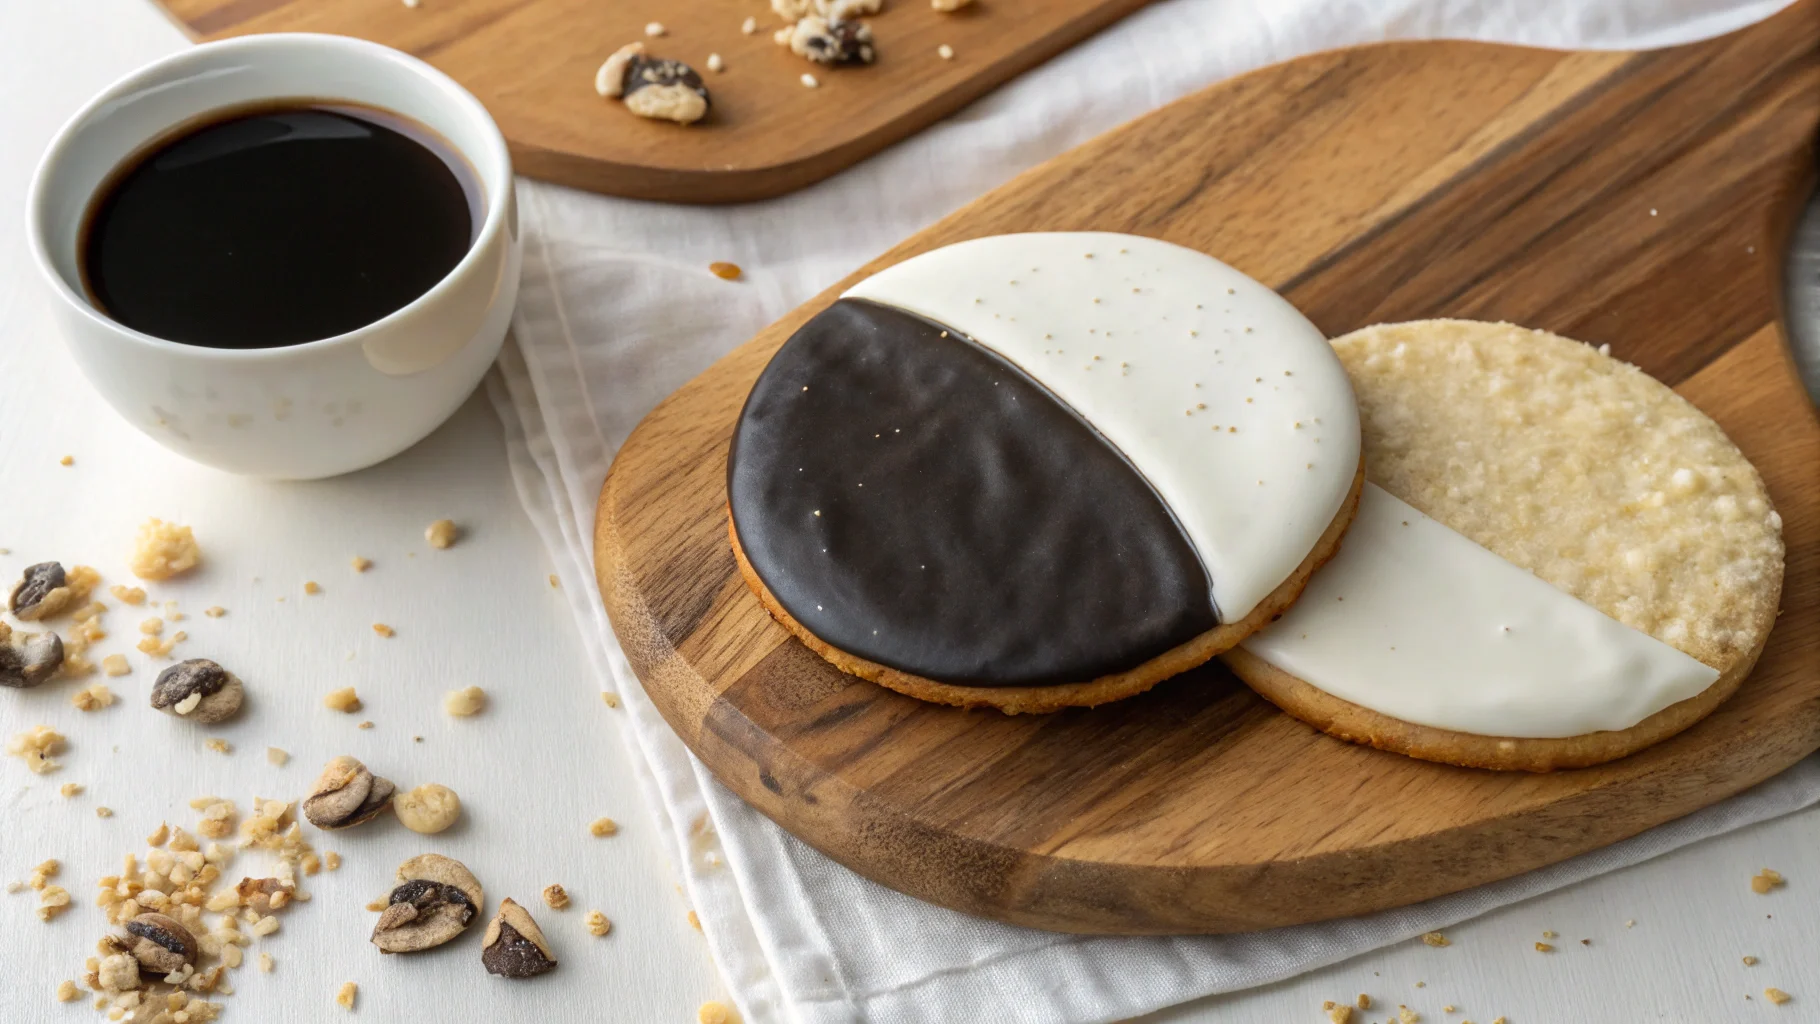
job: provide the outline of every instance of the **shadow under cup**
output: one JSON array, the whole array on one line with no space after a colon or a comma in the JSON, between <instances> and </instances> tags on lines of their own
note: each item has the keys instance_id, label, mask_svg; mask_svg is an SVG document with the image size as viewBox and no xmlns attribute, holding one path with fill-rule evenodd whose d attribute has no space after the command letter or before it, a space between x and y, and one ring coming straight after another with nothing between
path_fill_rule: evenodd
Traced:
<instances>
[{"instance_id":1,"label":"shadow under cup","mask_svg":"<svg viewBox=\"0 0 1820 1024\"><path fill-rule=\"evenodd\" d=\"M517 291L522 249L507 145L483 106L451 79L415 58L373 43L339 36L276 33L205 44L159 61L116 83L75 115L48 149L32 186L28 232L66 341L85 375L123 417L163 445L196 461L237 473L274 478L314 478L348 472L383 460L420 440L454 412L477 385L503 342ZM470 164L481 191L473 243L454 269L414 301L373 323L330 338L282 347L241 349L198 347L151 337L110 319L87 299L82 277L82 235L91 205L119 168L174 130L221 110L284 100L354 104L392 112L435 131Z\"/></svg>"}]
</instances>

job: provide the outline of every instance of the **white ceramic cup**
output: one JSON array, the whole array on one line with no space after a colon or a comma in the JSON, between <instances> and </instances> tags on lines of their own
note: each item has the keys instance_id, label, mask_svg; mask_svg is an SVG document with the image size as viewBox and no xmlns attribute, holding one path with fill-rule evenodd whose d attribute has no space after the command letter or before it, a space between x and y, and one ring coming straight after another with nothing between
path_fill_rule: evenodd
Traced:
<instances>
[{"instance_id":1,"label":"white ceramic cup","mask_svg":"<svg viewBox=\"0 0 1820 1024\"><path fill-rule=\"evenodd\" d=\"M28 238L71 350L86 376L123 418L165 446L191 459L232 472L271 478L306 479L345 473L387 459L423 438L455 411L477 385L501 348L517 293L522 253L509 153L501 133L479 101L444 74L415 58L378 44L327 34L271 34L205 44L161 60L119 81L85 106L57 134L35 174L28 205ZM83 221L96 192L117 167L174 128L212 111L267 100L290 98L357 102L399 113L436 131L472 164L482 188L484 216L468 254L445 278L416 300L379 321L337 336L288 347L220 350L157 339L111 320L86 299L79 264Z\"/></svg>"}]
</instances>

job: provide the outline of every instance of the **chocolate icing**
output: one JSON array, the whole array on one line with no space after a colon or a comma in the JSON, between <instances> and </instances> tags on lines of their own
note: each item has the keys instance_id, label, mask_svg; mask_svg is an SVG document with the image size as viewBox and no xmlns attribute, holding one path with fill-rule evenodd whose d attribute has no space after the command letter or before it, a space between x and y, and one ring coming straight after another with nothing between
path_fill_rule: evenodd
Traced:
<instances>
[{"instance_id":1,"label":"chocolate icing","mask_svg":"<svg viewBox=\"0 0 1820 1024\"><path fill-rule=\"evenodd\" d=\"M730 506L740 545L754 570L793 619L841 651L926 678L962 685L1019 686L1079 682L1130 669L1218 625L1207 574L1165 503L1117 450L1033 379L998 356L927 319L863 300L840 300L806 323L776 354L755 385L742 411L728 459Z\"/></svg>"}]
</instances>

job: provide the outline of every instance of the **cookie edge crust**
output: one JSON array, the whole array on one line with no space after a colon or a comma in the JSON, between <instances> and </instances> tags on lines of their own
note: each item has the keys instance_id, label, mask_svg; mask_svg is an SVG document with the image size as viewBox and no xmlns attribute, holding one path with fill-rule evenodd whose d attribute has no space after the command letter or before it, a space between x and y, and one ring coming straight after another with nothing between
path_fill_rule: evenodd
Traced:
<instances>
[{"instance_id":1,"label":"cookie edge crust","mask_svg":"<svg viewBox=\"0 0 1820 1024\"><path fill-rule=\"evenodd\" d=\"M1129 670L1084 682L1022 687L963 686L936 681L861 658L826 643L793 618L775 598L745 557L729 508L728 537L741 576L769 614L814 653L844 672L926 702L969 708L993 707L1007 714L1046 713L1073 707L1091 707L1140 694L1166 679L1199 666L1229 650L1287 610L1301 594L1313 573L1335 555L1358 509L1365 477L1362 456L1347 495L1313 548L1292 573L1241 620L1221 624Z\"/></svg>"},{"instance_id":2,"label":"cookie edge crust","mask_svg":"<svg viewBox=\"0 0 1820 1024\"><path fill-rule=\"evenodd\" d=\"M1366 708L1329 694L1238 646L1221 654L1222 661L1251 689L1290 716L1337 739L1422 760L1468 768L1539 773L1590 767L1622 758L1670 738L1698 723L1737 691L1753 669L1766 646L1770 630L1763 629L1754 648L1730 665L1703 691L1656 712L1625 730L1603 731L1562 738L1537 738L1488 736L1411 723Z\"/></svg>"}]
</instances>

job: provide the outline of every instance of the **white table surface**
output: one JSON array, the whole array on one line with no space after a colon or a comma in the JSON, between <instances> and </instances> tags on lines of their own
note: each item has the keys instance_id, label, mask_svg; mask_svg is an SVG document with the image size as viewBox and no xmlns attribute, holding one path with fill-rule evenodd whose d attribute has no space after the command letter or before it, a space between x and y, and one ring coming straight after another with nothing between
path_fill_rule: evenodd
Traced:
<instances>
[{"instance_id":1,"label":"white table surface","mask_svg":"<svg viewBox=\"0 0 1820 1024\"><path fill-rule=\"evenodd\" d=\"M357 1016L372 1020L683 1022L723 990L640 805L627 754L583 659L567 609L546 582L546 559L512 489L496 419L479 395L425 443L380 467L327 483L273 484L241 480L183 462L126 426L90 391L52 331L22 239L23 201L32 166L56 126L88 96L131 67L184 45L181 35L143 0L6 0L0 3L0 541L0 578L40 559L91 564L121 583L135 525L152 514L194 525L208 561L191 579L148 589L186 611L180 656L213 656L247 680L250 704L237 720L209 730L152 712L144 701L159 664L131 649L146 611L104 597L111 634L96 653L126 652L135 671L110 682L122 702L86 715L68 704L73 682L0 693L0 735L46 722L71 738L60 772L34 777L16 760L0 759L0 881L25 877L42 858L57 857L77 907L48 925L35 920L31 895L0 895L0 931L13 968L0 991L0 1022L102 1019L84 1003L53 1004L56 981L76 977L105 925L90 893L162 819L193 826L192 796L301 798L323 760L348 752L404 785L439 780L464 795L465 822L438 838L415 836L390 819L316 843L344 854L343 868L308 880L315 899L286 913L282 931L252 948L275 956L277 972L236 971L226 1021L339 1020L331 999L343 980L361 984ZM1447 949L1406 942L1290 981L1157 1014L1152 1021L1320 1022L1322 1001L1370 993L1379 1007L1404 1003L1430 1021L1549 1022L1820 1020L1820 811L1747 829L1456 927ZM494 896L512 895L534 910L563 961L554 975L516 985L483 974L474 936L430 954L382 958L365 940L373 919L363 904L387 891L395 864L428 849L466 861ZM482 717L455 721L440 710L442 692L475 683L494 701ZM423 526L446 515L471 530L458 547L437 553L422 542ZM367 710L347 717L321 707L323 693L356 685ZM1767 897L1751 893L1747 878L1762 865L1783 871L1790 884ZM576 905L562 914L544 909L535 894L550 881L566 885ZM580 918L591 907L615 919L611 937L589 937ZM593 839L585 825L602 814L623 823L617 838ZM1561 933L1552 956L1532 950L1546 928ZM228 757L204 749L204 738L219 735L236 746ZM1796 997L1778 1008L1762 1000L1770 984ZM268 744L292 753L286 768L266 763ZM354 554L376 562L364 576L348 568ZM88 788L71 801L56 792L70 780ZM390 641L371 633L376 620L398 629ZM254 872L262 855L246 854L235 868ZM213 603L230 609L221 620L200 616Z\"/></svg>"}]
</instances>

